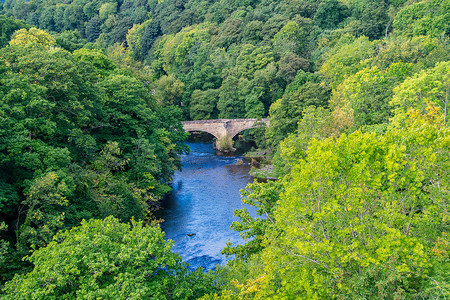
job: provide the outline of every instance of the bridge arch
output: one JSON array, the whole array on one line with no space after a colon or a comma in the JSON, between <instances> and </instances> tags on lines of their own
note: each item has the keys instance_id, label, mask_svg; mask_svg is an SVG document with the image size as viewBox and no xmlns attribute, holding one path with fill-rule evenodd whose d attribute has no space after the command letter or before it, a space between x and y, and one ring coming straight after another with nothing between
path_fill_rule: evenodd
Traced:
<instances>
[{"instance_id":1,"label":"bridge arch","mask_svg":"<svg viewBox=\"0 0 450 300\"><path fill-rule=\"evenodd\" d=\"M186 132L200 132L207 133L213 136L217 139L220 138L216 136L216 132L215 134L214 132L210 130L196 129L191 129L187 130L185 129Z\"/></svg>"},{"instance_id":2,"label":"bridge arch","mask_svg":"<svg viewBox=\"0 0 450 300\"><path fill-rule=\"evenodd\" d=\"M250 129L259 128L259 127L268 126L269 123L267 119L266 118L267 122L259 120L260 121L257 120L251 124L252 122L246 123L248 124L242 124L244 125L238 127L238 126L229 130L228 134L232 140L236 135L237 135L243 131Z\"/></svg>"}]
</instances>

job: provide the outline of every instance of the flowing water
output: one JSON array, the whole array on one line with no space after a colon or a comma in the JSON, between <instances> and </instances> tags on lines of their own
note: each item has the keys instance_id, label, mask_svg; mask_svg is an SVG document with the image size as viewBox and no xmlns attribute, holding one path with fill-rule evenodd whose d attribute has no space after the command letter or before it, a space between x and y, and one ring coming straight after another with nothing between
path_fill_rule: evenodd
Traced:
<instances>
[{"instance_id":1,"label":"flowing water","mask_svg":"<svg viewBox=\"0 0 450 300\"><path fill-rule=\"evenodd\" d=\"M231 222L237 220L232 211L243 207L240 196L240 190L252 180L248 173L250 167L246 165L236 166L237 159L242 157L232 157L216 156L211 143L198 142L189 144L191 150L190 154L182 156L183 167L181 172L176 171L173 181L173 190L171 194L163 203L163 208L159 213L159 217L165 220L161 225L166 234L166 238L174 240L175 244L172 250L179 253L185 261L189 263L192 268L202 267L207 270L212 269L218 264L224 264L227 258L219 253L228 241L239 243L243 242L238 233L230 229ZM247 207L253 216L255 214L253 207Z\"/></svg>"}]
</instances>

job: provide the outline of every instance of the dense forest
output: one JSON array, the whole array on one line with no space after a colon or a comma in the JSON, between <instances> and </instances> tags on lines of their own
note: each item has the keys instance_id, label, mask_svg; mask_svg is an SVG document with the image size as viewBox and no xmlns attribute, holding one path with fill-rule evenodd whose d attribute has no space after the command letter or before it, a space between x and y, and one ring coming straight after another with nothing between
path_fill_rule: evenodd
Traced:
<instances>
[{"instance_id":1,"label":"dense forest","mask_svg":"<svg viewBox=\"0 0 450 300\"><path fill-rule=\"evenodd\" d=\"M6 0L0 6L0 297L7 299L71 299L75 298L142 299L444 299L450 298L450 237L449 232L450 134L448 110L450 83L450 0L178 0ZM246 240L242 245L228 244L222 252L235 258L215 271L191 270L171 248L153 215L159 201L169 192L173 173L181 167L179 155L188 152L181 121L220 118L270 118L270 127L248 130L243 136L264 150L277 180L247 185L242 201L257 208L258 217L252 217L246 209L234 211L239 220L230 225Z\"/></svg>"}]
</instances>

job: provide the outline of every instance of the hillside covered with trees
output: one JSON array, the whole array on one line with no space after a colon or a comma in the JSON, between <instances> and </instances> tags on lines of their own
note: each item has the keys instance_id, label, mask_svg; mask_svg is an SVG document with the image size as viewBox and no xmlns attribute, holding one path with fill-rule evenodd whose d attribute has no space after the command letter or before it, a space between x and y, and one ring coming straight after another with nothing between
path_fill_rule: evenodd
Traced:
<instances>
[{"instance_id":1,"label":"hillside covered with trees","mask_svg":"<svg viewBox=\"0 0 450 300\"><path fill-rule=\"evenodd\" d=\"M235 0L178 0L118 1L6 0L0 6L0 281L2 297L13 299L75 298L232 299L441 299L450 298L449 221L450 142L448 109L450 85L450 0ZM157 203L169 190L173 172L180 167L179 155L187 151L181 120L270 117L270 128L250 130L243 135L268 151L277 181L250 184L243 193L243 201L257 208L259 217L253 219L245 209L235 211L240 220L230 225L246 239L245 245L228 245L223 252L236 258L214 272L191 271L170 249L152 215Z\"/></svg>"}]
</instances>

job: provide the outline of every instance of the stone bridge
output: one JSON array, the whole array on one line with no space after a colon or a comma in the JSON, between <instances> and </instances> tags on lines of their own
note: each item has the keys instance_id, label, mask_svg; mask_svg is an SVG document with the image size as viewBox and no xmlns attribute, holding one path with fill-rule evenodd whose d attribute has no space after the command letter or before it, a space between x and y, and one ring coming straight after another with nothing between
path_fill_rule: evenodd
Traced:
<instances>
[{"instance_id":1,"label":"stone bridge","mask_svg":"<svg viewBox=\"0 0 450 300\"><path fill-rule=\"evenodd\" d=\"M226 136L232 138L242 131L248 129L260 127L265 126L269 126L269 119L214 119L210 120L206 120L188 121L182 122L184 130L187 132L197 131L210 133L212 135L218 140Z\"/></svg>"}]
</instances>

